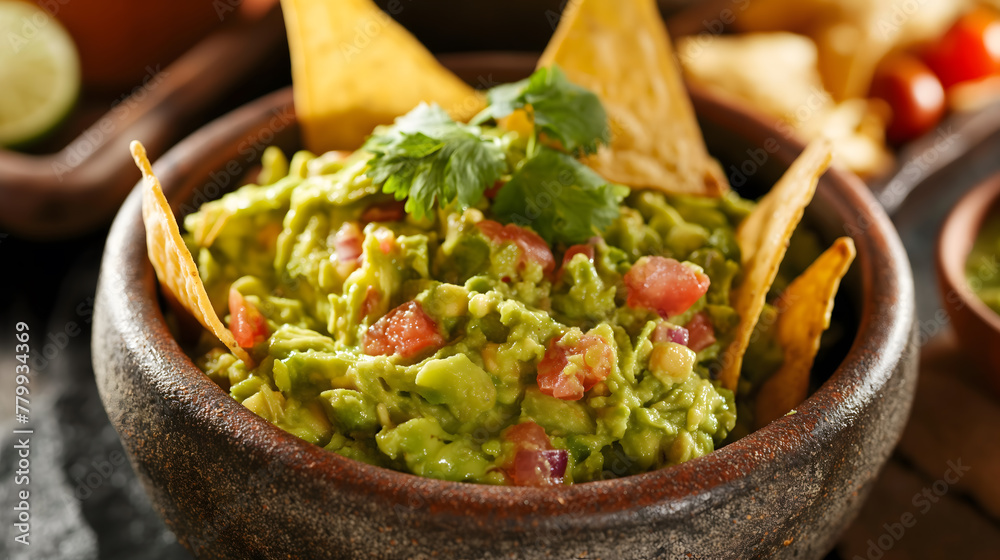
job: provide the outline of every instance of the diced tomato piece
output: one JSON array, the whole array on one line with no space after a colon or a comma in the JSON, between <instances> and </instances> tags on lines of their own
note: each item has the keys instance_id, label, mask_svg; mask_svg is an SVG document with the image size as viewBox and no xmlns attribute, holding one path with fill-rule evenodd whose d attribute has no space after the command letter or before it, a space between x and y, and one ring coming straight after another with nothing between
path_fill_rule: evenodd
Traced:
<instances>
[{"instance_id":1,"label":"diced tomato piece","mask_svg":"<svg viewBox=\"0 0 1000 560\"><path fill-rule=\"evenodd\" d=\"M369 327L364 336L363 344L365 353L369 355L397 355L409 359L439 349L446 342L439 332L437 324L425 313L420 304L414 301L409 301L392 310Z\"/></svg>"},{"instance_id":2,"label":"diced tomato piece","mask_svg":"<svg viewBox=\"0 0 1000 560\"><path fill-rule=\"evenodd\" d=\"M401 221L405 216L405 201L389 201L371 205L365 209L361 216L361 223Z\"/></svg>"},{"instance_id":3,"label":"diced tomato piece","mask_svg":"<svg viewBox=\"0 0 1000 560\"><path fill-rule=\"evenodd\" d=\"M501 243L507 240L504 225L492 220L482 220L476 224L477 228L489 239L495 242Z\"/></svg>"},{"instance_id":4,"label":"diced tomato piece","mask_svg":"<svg viewBox=\"0 0 1000 560\"><path fill-rule=\"evenodd\" d=\"M549 438L542 427L530 421L509 427L501 434L504 440L514 443L515 449L513 457L504 468L514 485L525 486L548 486L562 484L568 460L568 451L560 449L554 449Z\"/></svg>"},{"instance_id":5,"label":"diced tomato piece","mask_svg":"<svg viewBox=\"0 0 1000 560\"><path fill-rule=\"evenodd\" d=\"M573 257L578 254L583 254L587 256L588 260L593 261L595 257L595 247L589 244L583 245L577 244L569 247L565 253L563 261L563 265L572 260Z\"/></svg>"},{"instance_id":6,"label":"diced tomato piece","mask_svg":"<svg viewBox=\"0 0 1000 560\"><path fill-rule=\"evenodd\" d=\"M656 256L640 258L626 274L624 280L628 290L627 305L634 308L640 308L652 310L664 317L676 315L685 311L707 292L710 284L709 277L673 259Z\"/></svg>"},{"instance_id":7,"label":"diced tomato piece","mask_svg":"<svg viewBox=\"0 0 1000 560\"><path fill-rule=\"evenodd\" d=\"M693 351L698 352L706 348L716 342L715 332L710 318L707 313L702 311L693 316L686 326L689 333L689 340L688 347Z\"/></svg>"},{"instance_id":8,"label":"diced tomato piece","mask_svg":"<svg viewBox=\"0 0 1000 560\"><path fill-rule=\"evenodd\" d=\"M334 248L338 261L342 263L357 262L360 258L363 252L362 241L363 243L363 235L357 224L350 222L345 222L338 230L334 238Z\"/></svg>"},{"instance_id":9,"label":"diced tomato piece","mask_svg":"<svg viewBox=\"0 0 1000 560\"><path fill-rule=\"evenodd\" d=\"M555 266L555 261L550 248L546 242L539 236L535 233L515 225L508 225L507 228L516 228L512 233L513 240L520 247L524 253L524 258L535 262L539 264L545 273L551 272Z\"/></svg>"},{"instance_id":10,"label":"diced tomato piece","mask_svg":"<svg viewBox=\"0 0 1000 560\"><path fill-rule=\"evenodd\" d=\"M577 244L569 247L565 252L561 266L557 274L557 278L561 278L567 264L578 254L585 254L589 261L593 262L595 258L595 249L593 245L589 244L583 245Z\"/></svg>"},{"instance_id":11,"label":"diced tomato piece","mask_svg":"<svg viewBox=\"0 0 1000 560\"><path fill-rule=\"evenodd\" d=\"M257 344L266 341L269 336L269 331L265 317L261 313L254 305L246 301L242 294L234 288L230 288L228 303L230 314L230 328L238 345L243 348L248 349L253 347Z\"/></svg>"},{"instance_id":12,"label":"diced tomato piece","mask_svg":"<svg viewBox=\"0 0 1000 560\"><path fill-rule=\"evenodd\" d=\"M493 220L483 220L476 224L481 232L494 243L514 242L521 250L522 254L520 263L521 267L528 260L538 263L546 274L555 269L555 260L547 243L537 234L525 228L512 224L503 225Z\"/></svg>"},{"instance_id":13,"label":"diced tomato piece","mask_svg":"<svg viewBox=\"0 0 1000 560\"><path fill-rule=\"evenodd\" d=\"M582 335L572 337L572 341L567 341L567 334L551 342L537 369L537 383L542 393L564 400L580 400L585 392L610 375L615 361L615 352L602 337L595 335Z\"/></svg>"},{"instance_id":14,"label":"diced tomato piece","mask_svg":"<svg viewBox=\"0 0 1000 560\"><path fill-rule=\"evenodd\" d=\"M684 327L680 327L666 322L662 322L656 327L651 335L650 341L655 342L671 342L687 346L689 342L689 331Z\"/></svg>"}]
</instances>

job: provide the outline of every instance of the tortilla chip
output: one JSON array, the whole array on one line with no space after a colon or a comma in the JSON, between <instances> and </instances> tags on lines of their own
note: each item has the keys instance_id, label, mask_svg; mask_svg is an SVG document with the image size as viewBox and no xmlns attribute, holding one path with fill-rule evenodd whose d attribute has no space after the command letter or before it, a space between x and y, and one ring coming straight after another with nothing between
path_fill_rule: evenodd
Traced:
<instances>
[{"instance_id":1,"label":"tortilla chip","mask_svg":"<svg viewBox=\"0 0 1000 560\"><path fill-rule=\"evenodd\" d=\"M207 329L211 332L239 359L251 368L255 365L248 353L237 344L234 337L217 316L201 279L196 265L181 236L179 228L157 178L154 174L142 143L133 140L130 146L133 158L143 175L145 184L142 203L143 220L146 230L147 252L161 285L189 312Z\"/></svg>"},{"instance_id":2,"label":"tortilla chip","mask_svg":"<svg viewBox=\"0 0 1000 560\"><path fill-rule=\"evenodd\" d=\"M733 340L722 356L722 367L719 378L724 387L735 390L740 373L743 357L754 329L764 306L767 294L774 280L792 235L814 193L819 178L829 165L831 158L831 143L824 138L811 143L795 161L767 195L762 198L754 210L740 225L736 233L737 241L742 253L742 268L741 279L731 294L731 304L741 319L736 327Z\"/></svg>"},{"instance_id":3,"label":"tortilla chip","mask_svg":"<svg viewBox=\"0 0 1000 560\"><path fill-rule=\"evenodd\" d=\"M754 0L746 5L736 17L734 27L741 31L791 31L808 35L816 41L819 49L819 65L826 87L837 101L866 96L877 63L890 51L932 40L942 34L956 17L966 9L969 0L920 0L919 9L909 10L905 0Z\"/></svg>"},{"instance_id":4,"label":"tortilla chip","mask_svg":"<svg viewBox=\"0 0 1000 560\"><path fill-rule=\"evenodd\" d=\"M818 52L814 41L806 36L785 32L760 32L718 36L707 42L701 35L679 39L677 49L686 78L692 83L779 120L778 129L784 136L795 134L807 141L822 136L832 139L835 147L835 161L862 176L873 176L887 171L893 159L885 144L885 120L883 102L854 98L837 103L825 89L818 67Z\"/></svg>"},{"instance_id":5,"label":"tortilla chip","mask_svg":"<svg viewBox=\"0 0 1000 560\"><path fill-rule=\"evenodd\" d=\"M682 38L677 41L677 50L684 75L689 82L738 101L758 111L775 117L797 129L804 121L824 117L834 104L832 97L826 94L817 65L818 54L815 43L809 37L785 32L765 33L748 33L720 36L708 41L697 35ZM803 107L810 109L806 116Z\"/></svg>"},{"instance_id":6,"label":"tortilla chip","mask_svg":"<svg viewBox=\"0 0 1000 560\"><path fill-rule=\"evenodd\" d=\"M728 183L719 165L709 156L673 54L669 38L655 0L572 0L566 7L558 27L539 62L539 67L559 64L570 80L596 93L607 110L611 127L611 143L584 161L608 180L639 188L653 188L671 193L718 197L728 189Z\"/></svg>"},{"instance_id":7,"label":"tortilla chip","mask_svg":"<svg viewBox=\"0 0 1000 560\"><path fill-rule=\"evenodd\" d=\"M295 106L306 147L315 153L357 149L377 125L392 123L395 118L408 112L422 102L436 102L458 120L468 120L485 106L484 97L442 66L418 40L369 0L282 0L292 62Z\"/></svg>"},{"instance_id":8,"label":"tortilla chip","mask_svg":"<svg viewBox=\"0 0 1000 560\"><path fill-rule=\"evenodd\" d=\"M819 68L827 88L838 101L866 96L870 87L877 64L891 49L892 43L885 35L850 22L842 22L822 26L813 31L819 53Z\"/></svg>"},{"instance_id":9,"label":"tortilla chip","mask_svg":"<svg viewBox=\"0 0 1000 560\"><path fill-rule=\"evenodd\" d=\"M778 317L774 326L776 339L783 349L784 359L782 366L759 389L756 399L755 424L759 428L786 414L806 398L808 394L810 373L815 356L819 348L822 334L829 326L835 297L841 280L849 268L856 254L854 242L849 236L838 239L801 275L788 286L776 303Z\"/></svg>"}]
</instances>

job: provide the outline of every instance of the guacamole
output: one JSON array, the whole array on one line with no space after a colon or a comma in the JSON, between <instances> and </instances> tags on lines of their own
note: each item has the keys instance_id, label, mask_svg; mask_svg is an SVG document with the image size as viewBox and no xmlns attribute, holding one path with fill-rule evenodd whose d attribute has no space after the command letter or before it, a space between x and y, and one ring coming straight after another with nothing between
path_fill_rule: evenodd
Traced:
<instances>
[{"instance_id":1,"label":"guacamole","mask_svg":"<svg viewBox=\"0 0 1000 560\"><path fill-rule=\"evenodd\" d=\"M469 125L454 123L439 109L422 105L390 126L378 129L360 151L315 155L301 150L289 160L279 149L267 149L258 179L186 216L187 242L216 311L256 363L246 364L206 335L192 352L199 367L249 410L300 438L353 459L422 476L455 481L539 486L591 481L644 472L705 455L722 443L737 423L734 395L713 378L738 319L730 304L729 288L740 272L741 255L733 231L754 205L731 193L720 198L681 197L607 183L577 159L597 147L566 132L552 127L527 133L500 127L498 109ZM584 95L555 79L565 97ZM541 92L536 94L536 128L542 115ZM505 104L518 108L509 90Z\"/></svg>"},{"instance_id":2,"label":"guacamole","mask_svg":"<svg viewBox=\"0 0 1000 560\"><path fill-rule=\"evenodd\" d=\"M996 313L1000 313L1000 273L997 266L997 256L1000 251L1000 218L994 217L985 222L977 236L966 262L966 278L970 287L982 301Z\"/></svg>"}]
</instances>

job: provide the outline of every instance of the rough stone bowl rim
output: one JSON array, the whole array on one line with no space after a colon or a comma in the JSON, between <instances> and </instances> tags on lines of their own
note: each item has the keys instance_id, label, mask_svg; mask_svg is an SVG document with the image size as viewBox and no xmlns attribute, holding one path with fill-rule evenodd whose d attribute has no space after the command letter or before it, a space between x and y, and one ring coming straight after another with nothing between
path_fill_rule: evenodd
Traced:
<instances>
[{"instance_id":1,"label":"rough stone bowl rim","mask_svg":"<svg viewBox=\"0 0 1000 560\"><path fill-rule=\"evenodd\" d=\"M708 507L757 472L796 461L839 431L823 419L840 411L849 416L876 397L899 363L910 338L913 316L913 286L908 260L890 221L862 182L854 176L833 167L825 176L824 183L842 185L835 197L821 186L816 198L853 210L866 217L870 226L856 237L862 287L858 329L850 350L836 371L793 414L703 457L673 467L617 479L550 488L499 487L436 480L367 465L336 454L294 437L245 409L199 371L170 334L161 312L148 317L137 313L142 301L158 310L155 281L149 262L121 262L124 243L138 243L144 239L139 211L139 184L119 213L108 242L102 269L117 265L127 291L109 305L126 306L119 314L128 315L150 345L135 349L151 367L163 375L152 383L172 398L196 389L199 395L210 394L208 401L190 403L198 425L234 438L241 436L230 424L220 425L217 420L220 412L242 423L241 435L254 434L245 444L296 469L304 469L341 489L358 495L375 494L392 501L408 496L422 501L433 515L473 515L478 512L507 517L557 516L572 511L599 527L602 519L638 516L647 505L675 509ZM260 118L261 113L290 102L290 92L284 89L249 104L213 122L178 144L153 165L164 180L164 190L173 204L173 176L188 158L196 157L205 146L232 136L232 130ZM780 137L773 126L728 104L695 92L695 102L713 104L750 126L765 127ZM885 248L886 270L870 270L880 242ZM783 150L802 150L802 143L784 140ZM897 282L878 282L879 272L895 275ZM879 343L879 353L861 348L867 340ZM875 305L878 297L889 298L899 305Z\"/></svg>"}]
</instances>

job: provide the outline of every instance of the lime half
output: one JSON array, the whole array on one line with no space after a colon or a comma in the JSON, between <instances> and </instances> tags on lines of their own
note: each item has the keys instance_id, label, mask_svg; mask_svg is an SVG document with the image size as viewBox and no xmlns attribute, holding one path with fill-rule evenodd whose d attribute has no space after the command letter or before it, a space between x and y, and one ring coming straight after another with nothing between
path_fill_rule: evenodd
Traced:
<instances>
[{"instance_id":1,"label":"lime half","mask_svg":"<svg viewBox=\"0 0 1000 560\"><path fill-rule=\"evenodd\" d=\"M80 62L74 42L64 28L44 11L33 4L19 0L0 0L0 146L21 146L40 138L60 123L73 107L80 89Z\"/></svg>"}]
</instances>

